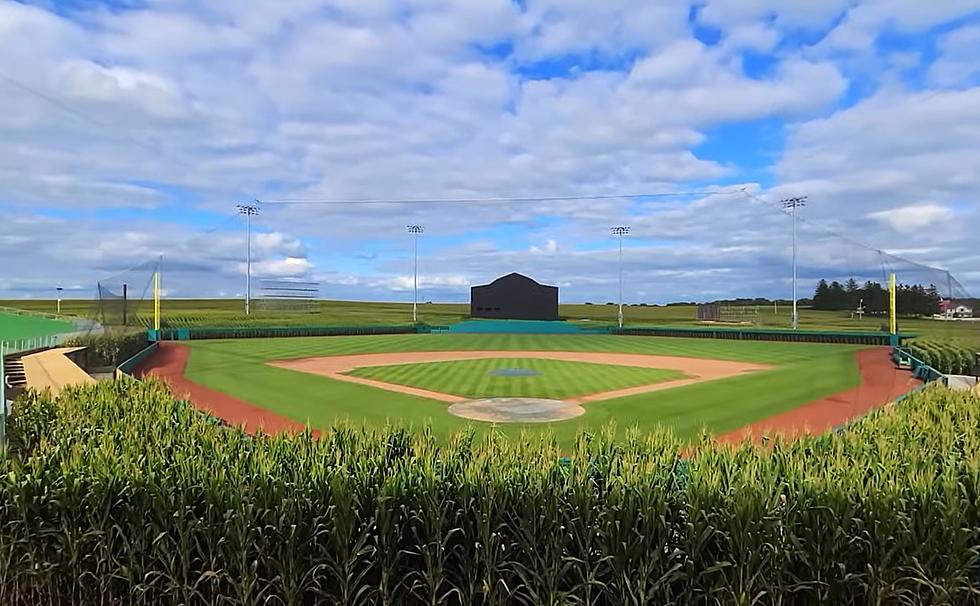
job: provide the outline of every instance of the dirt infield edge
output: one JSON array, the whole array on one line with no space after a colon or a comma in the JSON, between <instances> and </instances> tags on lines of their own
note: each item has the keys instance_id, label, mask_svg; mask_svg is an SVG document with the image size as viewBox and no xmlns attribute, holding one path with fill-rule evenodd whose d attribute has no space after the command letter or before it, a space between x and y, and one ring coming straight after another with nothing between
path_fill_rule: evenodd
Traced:
<instances>
[{"instance_id":1,"label":"dirt infield edge","mask_svg":"<svg viewBox=\"0 0 980 606\"><path fill-rule=\"evenodd\" d=\"M161 342L158 351L142 362L133 372L138 377L156 377L168 384L175 396L188 398L197 408L213 415L232 425L241 427L249 433L254 434L260 429L266 433L274 434L284 431L298 433L306 430L306 425L282 416L219 391L203 386L184 377L190 350L188 346L169 342Z\"/></svg>"},{"instance_id":2,"label":"dirt infield edge","mask_svg":"<svg viewBox=\"0 0 980 606\"><path fill-rule=\"evenodd\" d=\"M345 374L350 371L359 368L495 358L505 359L518 358L530 358L683 371L684 378L599 392L563 399L568 403L577 405L679 387L770 369L771 366L754 363L702 358L610 352L526 351L502 350L473 350L469 351L420 351L309 357L291 360L274 360L266 363L274 367L323 376L334 380L357 383L394 392L429 398L453 404L466 401L472 398Z\"/></svg>"},{"instance_id":3,"label":"dirt infield edge","mask_svg":"<svg viewBox=\"0 0 980 606\"><path fill-rule=\"evenodd\" d=\"M897 368L892 360L890 347L878 347L857 351L856 356L861 379L858 386L809 403L720 435L715 438L722 443L736 443L747 439L759 442L769 437L778 435L787 438L796 438L807 434L816 435L823 434L896 400L922 384L910 371Z\"/></svg>"}]
</instances>

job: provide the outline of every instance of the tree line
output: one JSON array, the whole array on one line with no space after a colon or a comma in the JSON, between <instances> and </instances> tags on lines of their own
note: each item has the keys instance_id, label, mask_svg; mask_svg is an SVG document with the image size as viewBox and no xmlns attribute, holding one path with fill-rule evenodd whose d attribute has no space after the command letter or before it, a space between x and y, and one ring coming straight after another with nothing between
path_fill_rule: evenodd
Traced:
<instances>
[{"instance_id":1,"label":"tree line","mask_svg":"<svg viewBox=\"0 0 980 606\"><path fill-rule=\"evenodd\" d=\"M869 315L883 315L889 312L889 296L887 288L876 282L868 281L861 287L853 278L842 284L836 281L828 282L822 279L818 284L813 297L812 308L819 310L846 310L855 311L861 307ZM903 316L928 316L940 313L941 298L935 285L898 285L896 292L896 301L899 314Z\"/></svg>"}]
</instances>

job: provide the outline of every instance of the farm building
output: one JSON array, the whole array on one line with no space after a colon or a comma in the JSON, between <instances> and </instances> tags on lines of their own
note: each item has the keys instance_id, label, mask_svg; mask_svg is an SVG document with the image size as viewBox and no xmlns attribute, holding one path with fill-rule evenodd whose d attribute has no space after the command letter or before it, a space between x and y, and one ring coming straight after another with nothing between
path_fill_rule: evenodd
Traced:
<instances>
[{"instance_id":1,"label":"farm building","mask_svg":"<svg viewBox=\"0 0 980 606\"><path fill-rule=\"evenodd\" d=\"M536 320L558 320L558 287L543 285L526 276L516 273L512 273L501 277L488 284L472 287L470 317L479 318Z\"/></svg>"},{"instance_id":2,"label":"farm building","mask_svg":"<svg viewBox=\"0 0 980 606\"><path fill-rule=\"evenodd\" d=\"M977 308L977 300L969 299L961 299L959 300L954 299L950 300L943 300L940 305L941 312L948 316L959 318L970 318L974 317L974 313Z\"/></svg>"}]
</instances>

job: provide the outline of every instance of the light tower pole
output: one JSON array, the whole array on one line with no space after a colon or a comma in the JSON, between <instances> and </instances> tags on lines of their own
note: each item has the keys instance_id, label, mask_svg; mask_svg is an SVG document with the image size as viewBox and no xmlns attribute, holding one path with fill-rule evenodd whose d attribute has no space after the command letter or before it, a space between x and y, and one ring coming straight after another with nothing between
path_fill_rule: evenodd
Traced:
<instances>
[{"instance_id":1,"label":"light tower pole","mask_svg":"<svg viewBox=\"0 0 980 606\"><path fill-rule=\"evenodd\" d=\"M423 225L408 225L407 228L408 233L413 234L414 244L414 252L413 295L413 324L418 322L417 308L418 300L418 249L419 237L424 231Z\"/></svg>"},{"instance_id":2,"label":"light tower pole","mask_svg":"<svg viewBox=\"0 0 980 606\"><path fill-rule=\"evenodd\" d=\"M251 256L251 217L259 215L259 206L252 204L240 204L236 206L240 214L245 215L246 219L246 283L245 314L250 316L250 278Z\"/></svg>"},{"instance_id":3,"label":"light tower pole","mask_svg":"<svg viewBox=\"0 0 980 606\"><path fill-rule=\"evenodd\" d=\"M793 296L792 319L792 326L793 330L798 330L798 315L797 302L798 298L797 291L797 208L806 206L807 196L798 196L781 200L782 208L790 210L793 226Z\"/></svg>"},{"instance_id":4,"label":"light tower pole","mask_svg":"<svg viewBox=\"0 0 980 606\"><path fill-rule=\"evenodd\" d=\"M623 268L622 264L623 246L623 237L629 233L630 226L615 226L610 228L612 234L619 237L619 259L618 263L619 283L619 299L617 319L619 328L622 329L623 325Z\"/></svg>"}]
</instances>

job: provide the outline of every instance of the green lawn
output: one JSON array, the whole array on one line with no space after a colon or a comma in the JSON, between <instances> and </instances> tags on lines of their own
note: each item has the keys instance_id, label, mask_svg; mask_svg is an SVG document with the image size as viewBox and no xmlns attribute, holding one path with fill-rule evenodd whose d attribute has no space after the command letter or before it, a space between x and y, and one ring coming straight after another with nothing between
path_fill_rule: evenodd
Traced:
<instances>
[{"instance_id":1,"label":"green lawn","mask_svg":"<svg viewBox=\"0 0 980 606\"><path fill-rule=\"evenodd\" d=\"M162 302L164 326L190 326L235 327L251 326L411 324L412 308L410 303L384 302L320 301L318 313L306 314L277 313L257 311L250 316L243 315L244 301L235 299L166 300ZM695 305L653 306L628 305L624 313L627 326L697 326ZM856 331L880 331L888 322L883 318L855 319L847 312L818 311L800 308L800 328L810 330ZM956 338L980 345L980 322L948 322L919 319L900 319L900 329L945 338ZM616 322L616 305L561 304L559 310L563 319L588 325L608 325ZM419 306L420 321L435 325L455 323L466 318L470 307L465 304L424 303ZM759 325L765 328L790 329L790 306L759 306ZM62 308L66 314L90 317L97 316L97 303L93 300L64 300ZM56 302L44 300L0 300L0 306L50 312L55 310ZM152 309L151 300L130 302L131 309L145 325L149 325Z\"/></svg>"},{"instance_id":2,"label":"green lawn","mask_svg":"<svg viewBox=\"0 0 980 606\"><path fill-rule=\"evenodd\" d=\"M859 378L854 356L858 347L843 345L597 335L522 335L412 334L344 337L192 341L187 376L193 380L315 427L327 427L339 420L375 424L390 422L430 426L437 435L446 435L470 423L449 414L446 403L265 365L265 361L342 354L406 351L507 350L593 351L654 354L747 361L773 365L771 370L662 391L586 404L586 414L571 420L547 425L505 425L500 430L512 436L524 431L552 431L564 443L570 443L579 427L597 428L610 421L649 432L659 425L671 426L680 436L694 437L702 427L719 434L855 386Z\"/></svg>"},{"instance_id":3,"label":"green lawn","mask_svg":"<svg viewBox=\"0 0 980 606\"><path fill-rule=\"evenodd\" d=\"M484 359L368 367L356 369L346 374L471 398L500 397L532 397L560 399L684 378L684 373L672 370L530 358L511 359L490 358ZM502 376L493 372L512 369L530 371L538 374L531 376Z\"/></svg>"},{"instance_id":4,"label":"green lawn","mask_svg":"<svg viewBox=\"0 0 980 606\"><path fill-rule=\"evenodd\" d=\"M0 312L0 341L10 341L28 338L45 336L74 331L74 327L70 322L35 316L4 313Z\"/></svg>"}]
</instances>

